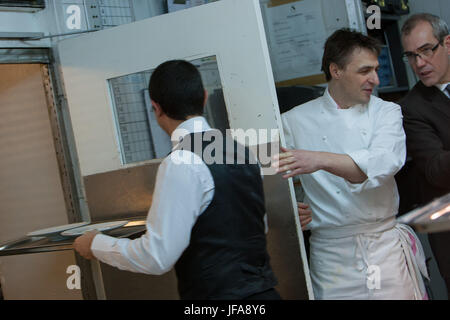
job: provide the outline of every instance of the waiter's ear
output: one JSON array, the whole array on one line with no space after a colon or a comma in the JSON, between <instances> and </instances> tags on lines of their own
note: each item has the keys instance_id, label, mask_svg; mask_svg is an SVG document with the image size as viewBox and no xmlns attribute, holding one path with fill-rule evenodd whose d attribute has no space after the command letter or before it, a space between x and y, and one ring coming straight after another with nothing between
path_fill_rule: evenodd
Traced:
<instances>
[{"instance_id":1,"label":"waiter's ear","mask_svg":"<svg viewBox=\"0 0 450 320\"><path fill-rule=\"evenodd\" d=\"M159 118L163 113L163 111L160 105L161 104L159 104L153 100L151 100L152 107L154 111L156 118Z\"/></svg>"},{"instance_id":2,"label":"waiter's ear","mask_svg":"<svg viewBox=\"0 0 450 320\"><path fill-rule=\"evenodd\" d=\"M203 107L205 107L208 97L208 93L207 90L204 90L204 96Z\"/></svg>"}]
</instances>

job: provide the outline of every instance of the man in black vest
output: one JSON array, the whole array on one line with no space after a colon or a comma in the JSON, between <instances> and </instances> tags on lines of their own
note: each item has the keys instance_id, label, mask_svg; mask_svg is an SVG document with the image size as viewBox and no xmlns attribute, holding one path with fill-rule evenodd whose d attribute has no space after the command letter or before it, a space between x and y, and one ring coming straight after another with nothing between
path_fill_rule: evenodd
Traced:
<instances>
[{"instance_id":1,"label":"man in black vest","mask_svg":"<svg viewBox=\"0 0 450 320\"><path fill-rule=\"evenodd\" d=\"M76 239L73 247L88 260L94 258L123 270L152 274L163 274L175 266L180 297L184 299L281 299L275 289L276 280L271 268L266 247L264 195L260 167L247 149L221 135L219 131L211 129L202 115L207 96L202 83L200 74L195 66L186 61L176 60L163 63L152 73L149 90L155 115L160 126L171 136L174 147L171 154L162 161L158 171L152 203L147 220L147 233L137 240L118 239L101 234L88 233Z\"/></svg>"},{"instance_id":2,"label":"man in black vest","mask_svg":"<svg viewBox=\"0 0 450 320\"><path fill-rule=\"evenodd\" d=\"M410 17L402 27L402 39L404 54L412 68L420 80L400 103L404 117L403 123L407 139L407 152L410 159L398 176L401 208L404 212L425 204L436 198L444 195L450 192L450 37L448 28L445 22L437 16L426 14L418 14ZM447 285L447 290L450 298L450 257L448 247L450 240L450 232L442 232L429 235L429 241L441 273Z\"/></svg>"}]
</instances>

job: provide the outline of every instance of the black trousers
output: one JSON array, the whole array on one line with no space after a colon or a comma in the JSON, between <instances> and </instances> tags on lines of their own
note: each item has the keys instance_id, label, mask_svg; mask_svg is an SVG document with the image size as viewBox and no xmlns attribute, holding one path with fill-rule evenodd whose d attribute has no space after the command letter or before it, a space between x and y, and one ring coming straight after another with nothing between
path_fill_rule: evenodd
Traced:
<instances>
[{"instance_id":1,"label":"black trousers","mask_svg":"<svg viewBox=\"0 0 450 320\"><path fill-rule=\"evenodd\" d=\"M450 249L449 251L450 243L450 232L446 231L448 232L432 233L428 235L429 242L438 266L440 272L446 284L448 296L450 300Z\"/></svg>"}]
</instances>

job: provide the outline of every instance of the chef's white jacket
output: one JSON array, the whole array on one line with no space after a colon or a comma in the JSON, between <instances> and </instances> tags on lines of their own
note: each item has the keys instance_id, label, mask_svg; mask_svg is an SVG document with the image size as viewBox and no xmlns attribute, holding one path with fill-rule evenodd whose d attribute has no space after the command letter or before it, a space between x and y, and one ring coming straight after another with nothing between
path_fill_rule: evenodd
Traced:
<instances>
[{"instance_id":1,"label":"chef's white jacket","mask_svg":"<svg viewBox=\"0 0 450 320\"><path fill-rule=\"evenodd\" d=\"M321 151L349 155L362 171L367 175L368 179L360 184L353 184L342 178L322 170L309 174L299 175L305 192L305 202L309 204L313 214L313 220L309 225L310 229L330 229L340 226L357 225L381 221L396 215L398 210L399 198L394 176L404 164L406 156L405 134L403 129L401 109L399 105L372 96L368 105L358 105L345 109L339 109L337 104L331 97L327 89L322 97L292 109L282 115L283 128L288 149L301 149L313 151Z\"/></svg>"},{"instance_id":2,"label":"chef's white jacket","mask_svg":"<svg viewBox=\"0 0 450 320\"><path fill-rule=\"evenodd\" d=\"M311 248L310 267L314 294L317 299L426 299L427 295L421 274L427 277L423 249L417 237L409 227L397 223L395 217L398 210L399 197L394 177L404 164L406 156L405 135L402 124L401 106L372 96L367 105L356 105L346 109L340 109L329 93L328 88L323 96L293 109L282 115L283 127L286 139L287 148L336 153L349 155L367 177L363 183L353 184L342 178L322 170L309 174L299 175L305 195L304 201L310 205L313 219L309 226L312 231L310 242Z\"/></svg>"}]
</instances>

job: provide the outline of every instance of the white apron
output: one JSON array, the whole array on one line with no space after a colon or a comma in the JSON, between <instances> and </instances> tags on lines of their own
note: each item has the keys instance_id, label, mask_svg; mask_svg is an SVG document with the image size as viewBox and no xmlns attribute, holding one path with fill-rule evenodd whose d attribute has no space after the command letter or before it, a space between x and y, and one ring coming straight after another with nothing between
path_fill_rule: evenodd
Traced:
<instances>
[{"instance_id":1,"label":"white apron","mask_svg":"<svg viewBox=\"0 0 450 320\"><path fill-rule=\"evenodd\" d=\"M356 226L349 226L314 230L310 239L311 253L310 261L311 275L315 299L360 299L369 300L373 299L412 300L428 299L422 275L428 278L423 249L419 240L412 229L408 226L397 223L394 217L378 223Z\"/></svg>"}]
</instances>

